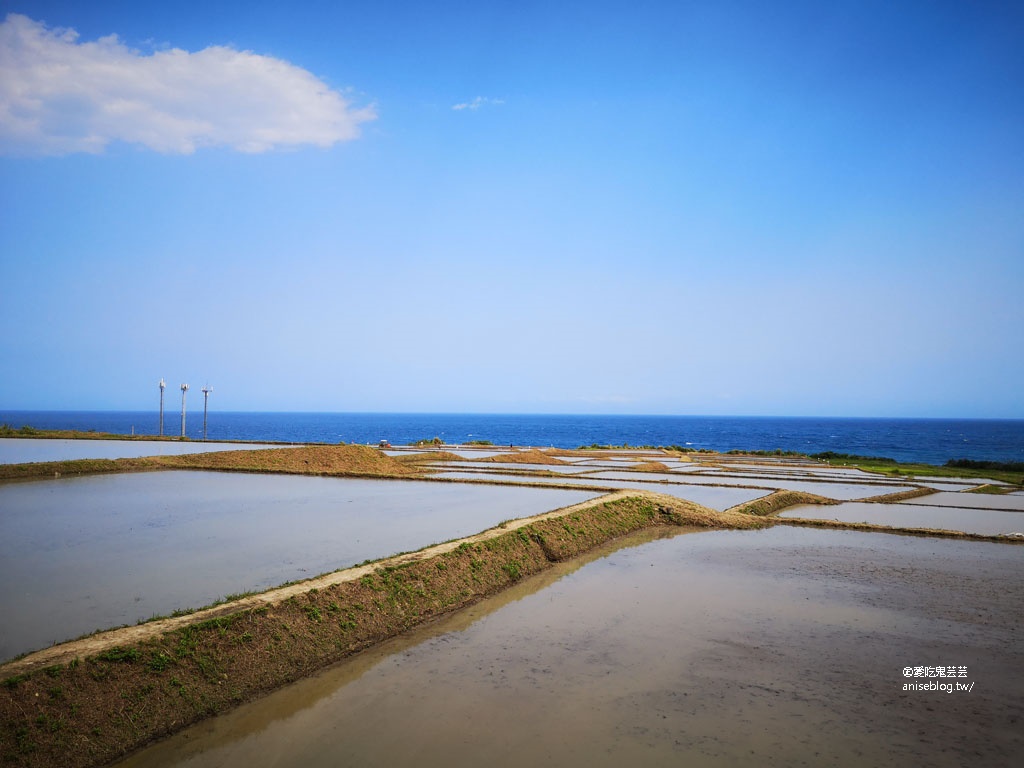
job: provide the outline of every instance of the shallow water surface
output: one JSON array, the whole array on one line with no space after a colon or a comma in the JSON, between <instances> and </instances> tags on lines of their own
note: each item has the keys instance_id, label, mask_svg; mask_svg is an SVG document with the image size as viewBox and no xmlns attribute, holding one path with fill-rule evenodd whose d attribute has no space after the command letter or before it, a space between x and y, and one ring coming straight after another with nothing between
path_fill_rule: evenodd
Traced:
<instances>
[{"instance_id":1,"label":"shallow water surface","mask_svg":"<svg viewBox=\"0 0 1024 768\"><path fill-rule=\"evenodd\" d=\"M537 514L592 498L594 492L460 484L183 471L98 476L0 485L0 616L0 660L86 633L210 603L228 594L259 590L485 530L504 520Z\"/></svg>"},{"instance_id":2,"label":"shallow water surface","mask_svg":"<svg viewBox=\"0 0 1024 768\"><path fill-rule=\"evenodd\" d=\"M587 470L578 466L535 464L508 462L462 462L451 461L447 462L439 462L430 466L434 467L459 469L463 470L468 469L485 471L489 470L538 471L549 471L569 474L586 472Z\"/></svg>"},{"instance_id":3,"label":"shallow water surface","mask_svg":"<svg viewBox=\"0 0 1024 768\"><path fill-rule=\"evenodd\" d=\"M1024 498L1007 494L959 493L951 492L941 492L908 500L900 503L908 506L951 507L967 507L983 509L1004 510L1011 512L1024 512Z\"/></svg>"},{"instance_id":4,"label":"shallow water surface","mask_svg":"<svg viewBox=\"0 0 1024 768\"><path fill-rule=\"evenodd\" d=\"M900 503L890 504L848 502L834 506L820 506L804 505L793 507L780 514L780 518L802 518L832 520L857 523L862 522L885 526L940 529L987 535L1000 535L1024 530L1024 515L1013 512L950 507L927 507Z\"/></svg>"},{"instance_id":5,"label":"shallow water surface","mask_svg":"<svg viewBox=\"0 0 1024 768\"><path fill-rule=\"evenodd\" d=\"M257 450L286 447L281 445L224 443L117 440L19 438L0 438L0 464L30 463L84 459L102 459L133 458L162 455L176 455L237 450Z\"/></svg>"},{"instance_id":6,"label":"shallow water surface","mask_svg":"<svg viewBox=\"0 0 1024 768\"><path fill-rule=\"evenodd\" d=\"M642 490L663 494L691 501L716 510L722 511L736 505L762 497L768 494L766 490L720 486L694 485L687 485L680 483L666 483L592 479L576 476L554 477L533 477L526 475L507 475L467 472L442 472L435 476L444 479L464 479L485 482L492 480L497 483L553 483L583 487Z\"/></svg>"},{"instance_id":7,"label":"shallow water surface","mask_svg":"<svg viewBox=\"0 0 1024 768\"><path fill-rule=\"evenodd\" d=\"M123 766L384 766L520 765L605 766L922 765L1009 764L1024 746L1024 736L1015 720L1024 705L1024 652L1017 636L1020 600L1024 597L1024 559L1016 546L779 527L764 531L731 531L678 535L625 547L582 566L526 581L496 601L465 612L173 737L124 762ZM904 692L904 666L965 665L973 693Z\"/></svg>"}]
</instances>

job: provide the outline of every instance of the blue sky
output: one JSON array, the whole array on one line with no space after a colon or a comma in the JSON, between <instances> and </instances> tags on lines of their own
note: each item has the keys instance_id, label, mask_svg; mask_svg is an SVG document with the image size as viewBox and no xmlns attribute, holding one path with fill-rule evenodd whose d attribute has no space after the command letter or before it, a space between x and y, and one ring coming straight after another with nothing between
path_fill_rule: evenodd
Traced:
<instances>
[{"instance_id":1,"label":"blue sky","mask_svg":"<svg viewBox=\"0 0 1024 768\"><path fill-rule=\"evenodd\" d=\"M275 410L1024 417L1024 45L1024 11L1019 3L955 2L244 2L0 2L0 409L144 409L156 406L158 379L215 387L210 404L222 410Z\"/></svg>"}]
</instances>

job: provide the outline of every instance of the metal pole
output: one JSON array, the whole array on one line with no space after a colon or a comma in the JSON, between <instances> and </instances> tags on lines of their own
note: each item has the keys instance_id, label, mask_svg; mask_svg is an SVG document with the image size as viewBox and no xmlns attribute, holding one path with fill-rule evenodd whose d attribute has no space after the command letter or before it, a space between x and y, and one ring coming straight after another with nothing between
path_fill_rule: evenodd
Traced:
<instances>
[{"instance_id":1,"label":"metal pole","mask_svg":"<svg viewBox=\"0 0 1024 768\"><path fill-rule=\"evenodd\" d=\"M160 398L159 423L159 434L162 438L164 434L164 391L166 384L164 379L159 380Z\"/></svg>"},{"instance_id":2,"label":"metal pole","mask_svg":"<svg viewBox=\"0 0 1024 768\"><path fill-rule=\"evenodd\" d=\"M204 410L203 433L203 441L207 441L207 420L208 398L209 393L213 392L212 388L207 386L201 390L204 394Z\"/></svg>"},{"instance_id":3,"label":"metal pole","mask_svg":"<svg viewBox=\"0 0 1024 768\"><path fill-rule=\"evenodd\" d=\"M181 384L182 398L181 423L181 438L185 438L186 426L186 393L189 388L189 384Z\"/></svg>"}]
</instances>

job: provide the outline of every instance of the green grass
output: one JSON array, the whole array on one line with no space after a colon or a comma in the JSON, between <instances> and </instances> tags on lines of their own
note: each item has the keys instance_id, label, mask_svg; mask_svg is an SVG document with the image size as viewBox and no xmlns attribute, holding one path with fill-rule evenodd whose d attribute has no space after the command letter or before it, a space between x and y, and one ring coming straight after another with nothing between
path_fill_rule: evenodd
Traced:
<instances>
[{"instance_id":1,"label":"green grass","mask_svg":"<svg viewBox=\"0 0 1024 768\"><path fill-rule=\"evenodd\" d=\"M858 468L864 471L894 477L913 476L947 478L980 478L1008 483L1015 486L1024 486L1024 472L1018 472L990 469L976 469L915 463L887 463L872 459L856 460L844 459L846 460L830 460L829 464L835 466L849 466Z\"/></svg>"},{"instance_id":2,"label":"green grass","mask_svg":"<svg viewBox=\"0 0 1024 768\"><path fill-rule=\"evenodd\" d=\"M436 436L432 439L422 439L408 443L408 445L417 447L432 446L440 446L445 444L443 440Z\"/></svg>"},{"instance_id":3,"label":"green grass","mask_svg":"<svg viewBox=\"0 0 1024 768\"><path fill-rule=\"evenodd\" d=\"M968 492L981 494L1004 495L1018 489L1013 486L1003 485L995 485L987 484L975 488L969 489Z\"/></svg>"}]
</instances>

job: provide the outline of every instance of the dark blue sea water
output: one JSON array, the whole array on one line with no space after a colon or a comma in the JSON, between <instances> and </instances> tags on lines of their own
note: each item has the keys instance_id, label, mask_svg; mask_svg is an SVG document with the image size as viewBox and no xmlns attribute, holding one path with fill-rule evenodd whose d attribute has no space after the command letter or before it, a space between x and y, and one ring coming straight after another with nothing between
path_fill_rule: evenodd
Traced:
<instances>
[{"instance_id":1,"label":"dark blue sea water","mask_svg":"<svg viewBox=\"0 0 1024 768\"><path fill-rule=\"evenodd\" d=\"M790 450L808 453L832 451L938 464L957 458L1004 461L1024 461L1024 420L651 416L341 413L269 413L209 412L207 436L209 440L257 440L290 442L373 443L385 438L395 446L437 436L448 444L487 439L498 445L527 445L572 448L590 444L679 445L716 450ZM0 411L0 423L18 427L26 424L41 429L70 429L157 435L157 412L114 412ZM187 414L187 437L202 439L202 411ZM165 412L165 434L180 435L180 413Z\"/></svg>"}]
</instances>

